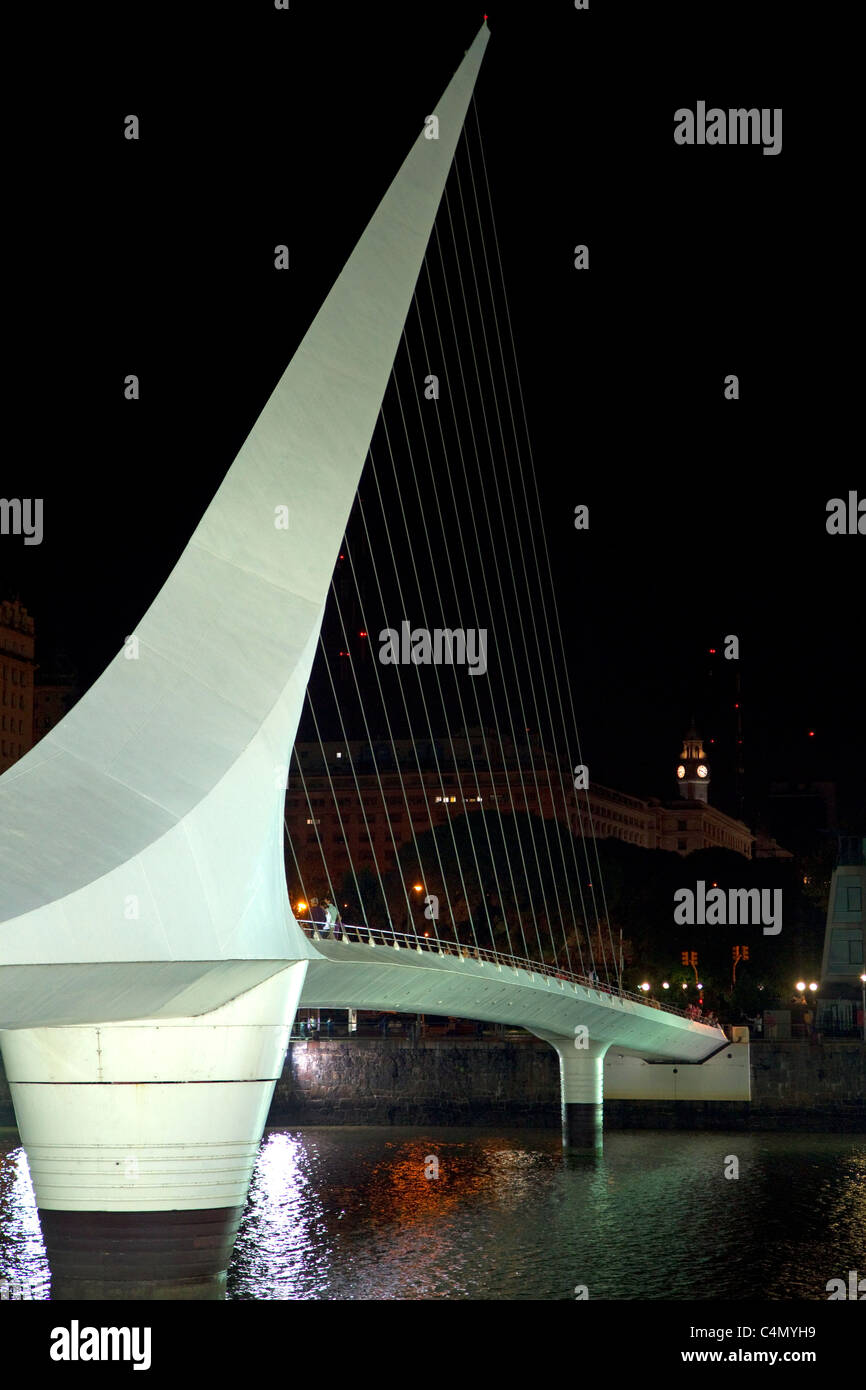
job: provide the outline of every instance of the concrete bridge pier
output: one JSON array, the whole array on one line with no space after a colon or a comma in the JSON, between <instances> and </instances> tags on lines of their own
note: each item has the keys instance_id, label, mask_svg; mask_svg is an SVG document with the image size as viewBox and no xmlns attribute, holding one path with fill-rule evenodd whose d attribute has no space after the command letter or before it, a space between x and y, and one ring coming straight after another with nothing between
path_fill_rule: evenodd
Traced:
<instances>
[{"instance_id":1,"label":"concrete bridge pier","mask_svg":"<svg viewBox=\"0 0 866 1390\"><path fill-rule=\"evenodd\" d=\"M553 1045L559 1057L560 1069L563 1148L570 1153L595 1154L601 1152L603 1144L603 1078L604 1058L610 1044L597 1042L581 1037L568 1038L534 1029L532 1033Z\"/></svg>"},{"instance_id":2,"label":"concrete bridge pier","mask_svg":"<svg viewBox=\"0 0 866 1390\"><path fill-rule=\"evenodd\" d=\"M226 1273L276 1080L281 1076L288 1039L308 963L301 960L214 1011L197 1016L0 1031L0 1046L34 1189L52 1277L52 1299L200 1299L224 1297Z\"/></svg>"}]
</instances>

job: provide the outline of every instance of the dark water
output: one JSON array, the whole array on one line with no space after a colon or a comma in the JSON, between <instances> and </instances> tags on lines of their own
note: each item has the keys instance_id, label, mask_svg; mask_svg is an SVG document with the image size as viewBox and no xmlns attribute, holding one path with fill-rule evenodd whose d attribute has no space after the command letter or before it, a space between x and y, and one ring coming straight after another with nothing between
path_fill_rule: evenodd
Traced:
<instances>
[{"instance_id":1,"label":"dark water","mask_svg":"<svg viewBox=\"0 0 866 1390\"><path fill-rule=\"evenodd\" d=\"M786 1299L827 1300L827 1280L866 1270L866 1136L608 1132L601 1160L564 1160L556 1131L350 1128L271 1130L265 1135L227 1282L229 1299L571 1300L584 1284L591 1299ZM24 1152L11 1132L0 1133L0 1276L30 1281L36 1297L48 1297L49 1274ZM725 1178L733 1155L739 1162L739 1178Z\"/></svg>"}]
</instances>

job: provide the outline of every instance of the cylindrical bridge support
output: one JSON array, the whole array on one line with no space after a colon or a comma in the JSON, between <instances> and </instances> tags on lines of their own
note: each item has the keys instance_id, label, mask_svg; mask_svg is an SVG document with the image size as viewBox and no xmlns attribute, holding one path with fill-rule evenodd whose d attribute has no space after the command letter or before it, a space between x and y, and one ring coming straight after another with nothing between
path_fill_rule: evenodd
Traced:
<instances>
[{"instance_id":1,"label":"cylindrical bridge support","mask_svg":"<svg viewBox=\"0 0 866 1390\"><path fill-rule=\"evenodd\" d=\"M281 1076L287 1042L307 967L298 961L208 1015L3 1031L0 1041L20 1134L28 1159L51 1272L53 1299L205 1298L225 1296L225 1276L276 1080Z\"/></svg>"},{"instance_id":2,"label":"cylindrical bridge support","mask_svg":"<svg viewBox=\"0 0 866 1390\"><path fill-rule=\"evenodd\" d=\"M532 1030L556 1049L560 1063L563 1148L572 1153L596 1153L601 1151L603 1140L603 1072L604 1058L610 1044L595 1042L584 1036L568 1037Z\"/></svg>"}]
</instances>

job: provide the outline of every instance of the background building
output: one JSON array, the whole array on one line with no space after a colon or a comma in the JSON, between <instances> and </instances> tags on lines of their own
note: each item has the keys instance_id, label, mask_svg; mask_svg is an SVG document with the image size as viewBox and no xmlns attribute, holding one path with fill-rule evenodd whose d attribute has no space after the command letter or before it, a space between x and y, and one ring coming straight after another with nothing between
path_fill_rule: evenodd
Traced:
<instances>
[{"instance_id":1,"label":"background building","mask_svg":"<svg viewBox=\"0 0 866 1390\"><path fill-rule=\"evenodd\" d=\"M290 871L297 866L304 881L318 882L325 866L334 882L353 866L386 872L396 866L396 850L403 844L452 817L495 808L503 814L526 812L567 824L575 835L616 838L647 849L662 849L686 855L697 849L725 848L751 859L754 835L746 825L711 806L706 799L710 777L694 778L702 798L687 799L681 784L677 800L641 799L593 782L588 791L574 791L572 769L560 763L532 737L520 751L507 739L501 749L495 731L473 728L455 737L415 743L409 739L375 745L359 740L297 743L293 752L286 801L286 826L291 842L287 857Z\"/></svg>"},{"instance_id":2,"label":"background building","mask_svg":"<svg viewBox=\"0 0 866 1390\"><path fill-rule=\"evenodd\" d=\"M34 622L23 605L17 599L0 601L0 775L33 745L33 693L35 669L34 648Z\"/></svg>"},{"instance_id":3,"label":"background building","mask_svg":"<svg viewBox=\"0 0 866 1390\"><path fill-rule=\"evenodd\" d=\"M26 607L17 599L0 601L0 774L13 764L61 720L78 696L75 677L67 658L54 659L45 669L35 659L35 625Z\"/></svg>"},{"instance_id":4,"label":"background building","mask_svg":"<svg viewBox=\"0 0 866 1390\"><path fill-rule=\"evenodd\" d=\"M818 1000L818 1031L829 1034L863 1036L863 1009L866 987L861 978L866 968L866 838L840 836L837 860L830 887L821 975L821 995Z\"/></svg>"}]
</instances>

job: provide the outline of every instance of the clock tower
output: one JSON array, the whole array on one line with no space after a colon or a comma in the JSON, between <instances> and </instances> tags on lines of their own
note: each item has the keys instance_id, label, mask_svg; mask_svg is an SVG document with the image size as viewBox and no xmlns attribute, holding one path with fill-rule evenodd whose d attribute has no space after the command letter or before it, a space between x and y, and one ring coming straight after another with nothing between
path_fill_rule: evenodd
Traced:
<instances>
[{"instance_id":1,"label":"clock tower","mask_svg":"<svg viewBox=\"0 0 866 1390\"><path fill-rule=\"evenodd\" d=\"M693 722L685 737L679 763L676 768L676 774L680 796L685 799L708 802L708 792L710 773L700 736L695 729Z\"/></svg>"}]
</instances>

